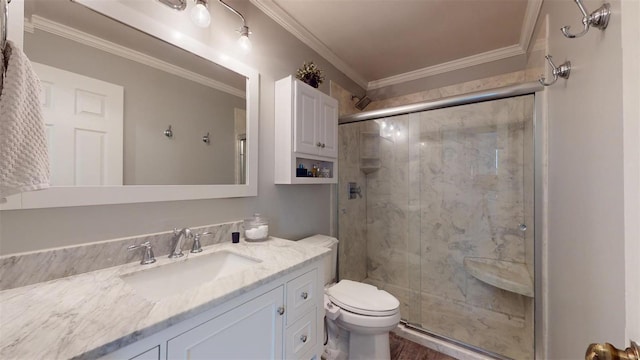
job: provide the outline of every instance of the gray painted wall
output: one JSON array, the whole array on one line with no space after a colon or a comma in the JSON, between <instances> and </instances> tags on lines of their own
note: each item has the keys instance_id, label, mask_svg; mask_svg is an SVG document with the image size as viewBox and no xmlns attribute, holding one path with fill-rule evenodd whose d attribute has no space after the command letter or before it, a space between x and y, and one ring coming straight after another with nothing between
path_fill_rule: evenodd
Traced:
<instances>
[{"instance_id":1,"label":"gray painted wall","mask_svg":"<svg viewBox=\"0 0 640 360\"><path fill-rule=\"evenodd\" d=\"M245 109L245 99L241 98L109 53L41 31L37 30L32 34L25 33L24 50L30 60L119 85L124 87L124 185L221 184L233 184L235 179L234 108ZM170 140L162 134L169 124L173 126L174 138ZM205 145L201 139L207 132L211 132L211 145Z\"/></svg>"},{"instance_id":2,"label":"gray painted wall","mask_svg":"<svg viewBox=\"0 0 640 360\"><path fill-rule=\"evenodd\" d=\"M623 164L622 59L620 0L611 1L612 17L605 32L593 28L586 36L575 39L566 39L559 30L563 25L571 25L574 31L579 29L579 12L574 2L565 1L545 1L538 26L543 26L544 15L548 14L549 21L548 50L558 64L569 59L574 66L569 81L561 81L546 89L548 124L548 275L546 281L548 289L547 307L548 353L541 358L556 359L577 359L583 357L589 343L609 342L621 348L628 345L625 335L625 260ZM591 11L600 6L602 1L585 1L585 7Z\"/></svg>"}]
</instances>

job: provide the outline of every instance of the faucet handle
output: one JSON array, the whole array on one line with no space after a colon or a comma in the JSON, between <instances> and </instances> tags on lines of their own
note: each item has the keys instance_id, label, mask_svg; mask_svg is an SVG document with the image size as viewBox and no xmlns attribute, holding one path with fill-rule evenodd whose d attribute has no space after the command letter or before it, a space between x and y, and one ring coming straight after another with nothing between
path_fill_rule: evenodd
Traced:
<instances>
[{"instance_id":1,"label":"faucet handle","mask_svg":"<svg viewBox=\"0 0 640 360\"><path fill-rule=\"evenodd\" d=\"M149 241L146 242L139 245L132 245L127 247L128 251L135 250L141 248L145 248L145 250L143 254L143 257L140 263L141 265L145 265L155 263L156 261L152 248L152 247Z\"/></svg>"},{"instance_id":2,"label":"faucet handle","mask_svg":"<svg viewBox=\"0 0 640 360\"><path fill-rule=\"evenodd\" d=\"M208 231L203 233L195 234L195 235L191 251L189 252L194 253L198 253L203 251L202 247L201 246L200 237L202 236L209 235L213 235L213 233Z\"/></svg>"}]
</instances>

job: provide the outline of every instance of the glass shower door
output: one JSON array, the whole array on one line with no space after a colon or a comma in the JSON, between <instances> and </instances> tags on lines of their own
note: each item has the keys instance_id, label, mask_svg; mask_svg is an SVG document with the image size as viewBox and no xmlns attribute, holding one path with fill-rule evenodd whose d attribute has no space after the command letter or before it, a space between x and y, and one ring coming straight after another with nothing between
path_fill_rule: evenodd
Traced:
<instances>
[{"instance_id":1,"label":"glass shower door","mask_svg":"<svg viewBox=\"0 0 640 360\"><path fill-rule=\"evenodd\" d=\"M400 300L402 320L422 330L488 352L515 359L533 359L533 96L522 96L362 122L340 125L339 198L340 277L370 283L388 291ZM362 198L348 200L347 182L355 182L361 189ZM515 275L523 283L512 287Z\"/></svg>"},{"instance_id":2,"label":"glass shower door","mask_svg":"<svg viewBox=\"0 0 640 360\"><path fill-rule=\"evenodd\" d=\"M408 321L428 331L480 349L515 359L533 359L533 276L533 210L533 96L525 96L435 110L414 114L412 128L419 133L415 146L419 151L415 172L420 174L419 184L420 232L420 291L421 305L420 318L409 317ZM526 278L525 284L512 285L518 276Z\"/></svg>"}]
</instances>

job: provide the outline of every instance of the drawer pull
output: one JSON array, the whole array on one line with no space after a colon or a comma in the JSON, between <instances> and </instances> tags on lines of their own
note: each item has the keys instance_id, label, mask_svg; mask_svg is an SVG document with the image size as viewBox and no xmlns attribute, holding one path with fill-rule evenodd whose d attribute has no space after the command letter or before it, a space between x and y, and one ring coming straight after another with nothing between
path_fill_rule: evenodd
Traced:
<instances>
[{"instance_id":1,"label":"drawer pull","mask_svg":"<svg viewBox=\"0 0 640 360\"><path fill-rule=\"evenodd\" d=\"M306 292L302 292L301 295L302 299L306 300L308 297L308 293Z\"/></svg>"},{"instance_id":2,"label":"drawer pull","mask_svg":"<svg viewBox=\"0 0 640 360\"><path fill-rule=\"evenodd\" d=\"M300 339L303 343L307 343L306 342L308 338L307 335L302 335L301 334Z\"/></svg>"},{"instance_id":3,"label":"drawer pull","mask_svg":"<svg viewBox=\"0 0 640 360\"><path fill-rule=\"evenodd\" d=\"M278 307L277 311L279 315L283 315L285 312L285 308L283 307Z\"/></svg>"}]
</instances>

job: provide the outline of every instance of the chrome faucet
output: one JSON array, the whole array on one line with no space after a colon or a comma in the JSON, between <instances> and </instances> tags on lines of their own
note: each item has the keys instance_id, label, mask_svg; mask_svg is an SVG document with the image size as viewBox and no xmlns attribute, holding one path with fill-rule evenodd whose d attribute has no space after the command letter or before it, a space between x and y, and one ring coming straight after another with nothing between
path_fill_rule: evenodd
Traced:
<instances>
[{"instance_id":1,"label":"chrome faucet","mask_svg":"<svg viewBox=\"0 0 640 360\"><path fill-rule=\"evenodd\" d=\"M178 258L184 256L182 250L183 238L192 238L193 236L191 229L187 228L180 229L174 228L174 238L175 238L169 258Z\"/></svg>"}]
</instances>

